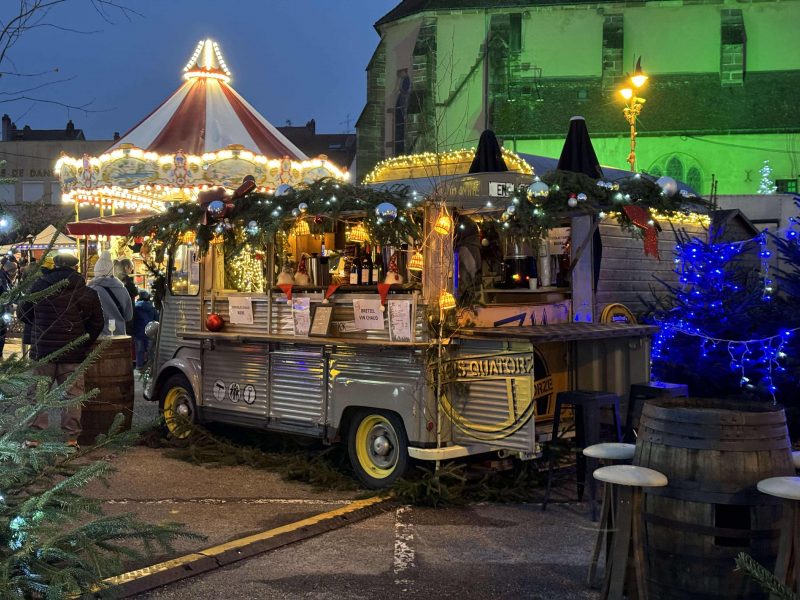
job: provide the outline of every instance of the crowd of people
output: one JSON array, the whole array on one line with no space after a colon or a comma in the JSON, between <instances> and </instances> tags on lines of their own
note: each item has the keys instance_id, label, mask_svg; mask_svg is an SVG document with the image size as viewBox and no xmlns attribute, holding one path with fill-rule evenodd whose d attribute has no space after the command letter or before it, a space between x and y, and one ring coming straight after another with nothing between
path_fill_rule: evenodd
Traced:
<instances>
[{"instance_id":1,"label":"crowd of people","mask_svg":"<svg viewBox=\"0 0 800 600\"><path fill-rule=\"evenodd\" d=\"M68 347L81 337L86 339L35 368L36 373L49 379L53 385L61 385L74 373L91 352L93 343L101 336L130 335L134 341L132 348L132 367L142 371L147 363L149 340L145 334L146 324L159 318L147 290L139 290L133 280L134 265L130 259L113 260L109 251L103 251L94 266L92 277L87 282L76 270L79 261L73 254L60 252L46 257L40 266L40 272L30 289L30 294L52 289L51 293L33 303L24 299L17 306L16 315L23 326L23 350L32 360L40 360ZM0 294L8 292L24 278L24 272L32 265L9 255L0 259ZM80 404L62 410L61 427L70 445L76 445L81 430L80 417ZM9 325L13 318L13 307L6 305L0 320L0 358L4 347ZM77 377L66 394L70 397L78 397L84 393L83 377ZM33 429L46 429L48 425L48 412L42 411L31 424Z\"/></svg>"}]
</instances>

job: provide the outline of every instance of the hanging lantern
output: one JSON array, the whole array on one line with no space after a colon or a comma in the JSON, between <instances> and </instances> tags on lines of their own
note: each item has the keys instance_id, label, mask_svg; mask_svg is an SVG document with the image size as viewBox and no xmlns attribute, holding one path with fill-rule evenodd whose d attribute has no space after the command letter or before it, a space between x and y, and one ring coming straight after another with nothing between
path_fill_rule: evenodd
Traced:
<instances>
[{"instance_id":1,"label":"hanging lantern","mask_svg":"<svg viewBox=\"0 0 800 600\"><path fill-rule=\"evenodd\" d=\"M362 243L368 241L368 235L366 230L363 225L359 223L351 227L347 235L348 240L353 242Z\"/></svg>"},{"instance_id":2,"label":"hanging lantern","mask_svg":"<svg viewBox=\"0 0 800 600\"><path fill-rule=\"evenodd\" d=\"M412 271L422 271L424 267L424 259L422 254L418 250L412 256L408 264L408 269Z\"/></svg>"},{"instance_id":3,"label":"hanging lantern","mask_svg":"<svg viewBox=\"0 0 800 600\"><path fill-rule=\"evenodd\" d=\"M448 310L452 309L456 307L456 302L454 296L449 292L445 291L440 294L439 299L439 306L442 311Z\"/></svg>"},{"instance_id":4,"label":"hanging lantern","mask_svg":"<svg viewBox=\"0 0 800 600\"><path fill-rule=\"evenodd\" d=\"M294 236L310 235L310 228L307 222L302 219L297 220L293 229Z\"/></svg>"},{"instance_id":5,"label":"hanging lantern","mask_svg":"<svg viewBox=\"0 0 800 600\"><path fill-rule=\"evenodd\" d=\"M449 235L451 233L453 224L452 218L442 209L435 223L434 227L434 231L440 235L445 236Z\"/></svg>"}]
</instances>

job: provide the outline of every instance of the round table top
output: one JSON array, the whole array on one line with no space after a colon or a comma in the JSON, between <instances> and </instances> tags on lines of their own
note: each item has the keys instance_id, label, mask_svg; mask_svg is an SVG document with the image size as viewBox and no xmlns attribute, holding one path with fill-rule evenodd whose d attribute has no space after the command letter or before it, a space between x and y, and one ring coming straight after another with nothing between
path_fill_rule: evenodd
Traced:
<instances>
[{"instance_id":1,"label":"round table top","mask_svg":"<svg viewBox=\"0 0 800 600\"><path fill-rule=\"evenodd\" d=\"M777 497L792 500L800 500L800 477L792 476L782 476L769 478L758 482L757 489L763 493Z\"/></svg>"},{"instance_id":2,"label":"round table top","mask_svg":"<svg viewBox=\"0 0 800 600\"><path fill-rule=\"evenodd\" d=\"M633 465L612 465L596 469L593 474L596 479L609 483L626 486L639 487L663 487L668 484L668 480L666 476L659 472L649 468Z\"/></svg>"},{"instance_id":3,"label":"round table top","mask_svg":"<svg viewBox=\"0 0 800 600\"><path fill-rule=\"evenodd\" d=\"M583 454L589 457L598 459L619 460L629 460L633 458L635 451L635 444L612 442L610 443L601 443L590 446L583 449Z\"/></svg>"},{"instance_id":4,"label":"round table top","mask_svg":"<svg viewBox=\"0 0 800 600\"><path fill-rule=\"evenodd\" d=\"M800 470L800 451L792 451L792 456L793 462L795 469Z\"/></svg>"}]
</instances>

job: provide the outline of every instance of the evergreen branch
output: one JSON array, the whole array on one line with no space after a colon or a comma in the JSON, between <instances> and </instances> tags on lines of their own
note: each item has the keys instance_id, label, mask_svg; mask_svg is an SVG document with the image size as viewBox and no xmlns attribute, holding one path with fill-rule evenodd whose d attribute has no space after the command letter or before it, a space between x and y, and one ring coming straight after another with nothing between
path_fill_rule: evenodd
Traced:
<instances>
[{"instance_id":1,"label":"evergreen branch","mask_svg":"<svg viewBox=\"0 0 800 600\"><path fill-rule=\"evenodd\" d=\"M745 552L740 552L735 560L737 570L743 571L757 583L764 591L769 593L780 600L799 600L797 595L787 586L776 578L774 574L769 571Z\"/></svg>"}]
</instances>

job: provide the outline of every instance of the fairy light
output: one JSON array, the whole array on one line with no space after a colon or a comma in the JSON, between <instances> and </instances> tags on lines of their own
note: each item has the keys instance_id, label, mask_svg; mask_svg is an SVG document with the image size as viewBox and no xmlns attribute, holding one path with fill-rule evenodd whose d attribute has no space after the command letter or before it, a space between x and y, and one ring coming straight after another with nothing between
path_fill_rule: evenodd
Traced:
<instances>
[{"instance_id":1,"label":"fairy light","mask_svg":"<svg viewBox=\"0 0 800 600\"><path fill-rule=\"evenodd\" d=\"M294 235L297 236L310 235L310 228L308 223L303 219L298 219L294 226L293 231Z\"/></svg>"},{"instance_id":2,"label":"fairy light","mask_svg":"<svg viewBox=\"0 0 800 600\"><path fill-rule=\"evenodd\" d=\"M434 227L434 231L438 234L444 236L450 235L453 225L452 219L449 215L444 208L442 208L435 222Z\"/></svg>"},{"instance_id":3,"label":"fairy light","mask_svg":"<svg viewBox=\"0 0 800 600\"><path fill-rule=\"evenodd\" d=\"M455 298L452 293L446 291L442 291L439 297L439 304L440 310L444 311L454 309L456 306L456 302Z\"/></svg>"},{"instance_id":4,"label":"fairy light","mask_svg":"<svg viewBox=\"0 0 800 600\"><path fill-rule=\"evenodd\" d=\"M419 251L415 251L408 263L408 269L412 271L422 271L424 267L424 259L423 255Z\"/></svg>"},{"instance_id":5,"label":"fairy light","mask_svg":"<svg viewBox=\"0 0 800 600\"><path fill-rule=\"evenodd\" d=\"M360 243L367 241L369 237L367 232L362 224L358 223L350 228L347 234L347 239L353 242Z\"/></svg>"}]
</instances>

